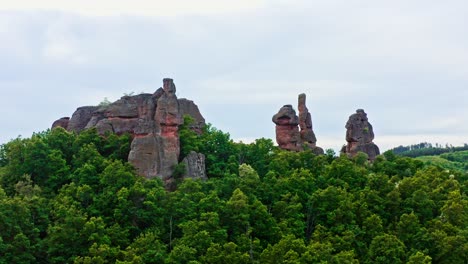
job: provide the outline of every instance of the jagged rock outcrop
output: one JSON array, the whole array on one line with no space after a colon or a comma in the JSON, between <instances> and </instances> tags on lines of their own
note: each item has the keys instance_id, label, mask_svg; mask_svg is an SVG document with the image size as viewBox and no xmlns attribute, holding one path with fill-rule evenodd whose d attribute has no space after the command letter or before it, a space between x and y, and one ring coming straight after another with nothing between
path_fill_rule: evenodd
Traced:
<instances>
[{"instance_id":1,"label":"jagged rock outcrop","mask_svg":"<svg viewBox=\"0 0 468 264\"><path fill-rule=\"evenodd\" d=\"M276 124L276 140L280 148L293 151L298 151L302 150L301 138L298 126L299 122L299 119L295 111L291 105L285 105L280 108L279 112L272 117L272 121Z\"/></svg>"},{"instance_id":2,"label":"jagged rock outcrop","mask_svg":"<svg viewBox=\"0 0 468 264\"><path fill-rule=\"evenodd\" d=\"M68 124L67 130L75 132L79 132L86 128L86 127L88 123L91 119L93 115L93 113L100 107L94 106L85 106L83 107L79 107L73 114Z\"/></svg>"},{"instance_id":3,"label":"jagged rock outcrop","mask_svg":"<svg viewBox=\"0 0 468 264\"><path fill-rule=\"evenodd\" d=\"M78 132L90 128L96 128L99 134L114 133L119 134L130 133L132 137L131 148L128 159L134 166L139 174L148 178L158 177L165 181L169 181L172 176L172 172L178 163L180 152L180 142L177 128L183 123L183 115L190 115L195 121L192 126L195 131L201 132L201 128L205 125L205 120L194 102L186 99L178 99L175 94L176 88L172 79L167 78L163 80L163 87L152 94L146 93L133 96L124 96L115 102L107 105L79 107L66 125L66 118L62 118L54 122L54 126L61 126L71 131Z\"/></svg>"},{"instance_id":4,"label":"jagged rock outcrop","mask_svg":"<svg viewBox=\"0 0 468 264\"><path fill-rule=\"evenodd\" d=\"M186 115L187 115L191 116L194 120L193 124L190 125L190 128L200 134L202 133L202 128L203 128L205 124L205 120L203 116L201 114L199 110L197 105L192 101L184 98L180 98L182 99L178 99L179 105L179 109L182 117Z\"/></svg>"},{"instance_id":5,"label":"jagged rock outcrop","mask_svg":"<svg viewBox=\"0 0 468 264\"><path fill-rule=\"evenodd\" d=\"M205 180L207 179L205 165L205 155L191 151L182 161L185 165L185 170L184 178L200 179Z\"/></svg>"},{"instance_id":6,"label":"jagged rock outcrop","mask_svg":"<svg viewBox=\"0 0 468 264\"><path fill-rule=\"evenodd\" d=\"M278 113L273 116L272 120L276 125L276 140L280 148L293 151L301 151L307 149L311 149L316 154L322 154L324 153L322 148L316 146L316 137L313 131L312 120L311 115L306 106L306 94L300 94L298 98L298 104L299 116L297 116L295 111L291 105L285 105L280 109Z\"/></svg>"},{"instance_id":7,"label":"jagged rock outcrop","mask_svg":"<svg viewBox=\"0 0 468 264\"><path fill-rule=\"evenodd\" d=\"M67 129L69 122L70 118L68 117L63 117L53 122L51 129L52 127L52 129L58 127L63 127L61 128Z\"/></svg>"},{"instance_id":8,"label":"jagged rock outcrop","mask_svg":"<svg viewBox=\"0 0 468 264\"><path fill-rule=\"evenodd\" d=\"M379 156L380 152L378 146L373 143L374 136L373 127L368 121L367 115L363 109L357 109L355 113L350 116L346 124L346 137L347 145L343 147L342 152L346 153L351 157L355 156L359 152L363 152L367 154L369 160L373 161L378 154Z\"/></svg>"}]
</instances>

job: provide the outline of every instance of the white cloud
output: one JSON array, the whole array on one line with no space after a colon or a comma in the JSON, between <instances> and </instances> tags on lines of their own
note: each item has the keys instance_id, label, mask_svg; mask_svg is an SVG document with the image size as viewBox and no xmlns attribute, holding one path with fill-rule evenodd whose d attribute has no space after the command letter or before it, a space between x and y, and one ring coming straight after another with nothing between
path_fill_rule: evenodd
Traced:
<instances>
[{"instance_id":1,"label":"white cloud","mask_svg":"<svg viewBox=\"0 0 468 264\"><path fill-rule=\"evenodd\" d=\"M70 12L88 16L116 16L121 15L144 16L169 16L192 15L203 15L246 11L261 7L265 4L265 0L238 0L234 1L228 0L199 0L195 1L187 0L157 0L153 1L149 0L85 0L75 1L53 0L17 0L13 1L7 0L0 0L0 10L37 10Z\"/></svg>"},{"instance_id":2,"label":"white cloud","mask_svg":"<svg viewBox=\"0 0 468 264\"><path fill-rule=\"evenodd\" d=\"M43 51L43 56L46 61L76 64L85 64L89 61L84 54L83 55L78 46L79 41L70 31L68 27L69 23L63 19L56 19L53 23L49 25L45 33L45 41Z\"/></svg>"},{"instance_id":3,"label":"white cloud","mask_svg":"<svg viewBox=\"0 0 468 264\"><path fill-rule=\"evenodd\" d=\"M333 0L289 1L280 0L262 1L109 1L50 1L0 1L0 87L3 103L0 118L0 144L12 136L47 129L54 119L70 114L79 106L99 103L105 96L114 101L124 93L157 90L163 77L174 77L178 90L177 95L194 100L210 123L237 138L249 139L264 137L274 138L274 126L270 118L284 104L296 105L298 93L305 92L320 147L339 149L344 142L344 123L356 108L365 108L376 133L376 143L383 146L418 143L425 140L423 135L431 135L435 142L456 144L459 135L467 135L468 59L465 11L468 7L465 1L448 0L451 4L432 1L399 1L385 2L360 0L348 1Z\"/></svg>"}]
</instances>

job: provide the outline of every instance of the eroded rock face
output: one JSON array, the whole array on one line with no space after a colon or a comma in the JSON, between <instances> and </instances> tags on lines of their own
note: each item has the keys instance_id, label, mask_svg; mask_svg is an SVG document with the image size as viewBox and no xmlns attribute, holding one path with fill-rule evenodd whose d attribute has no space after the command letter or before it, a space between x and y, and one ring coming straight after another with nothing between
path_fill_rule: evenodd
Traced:
<instances>
[{"instance_id":1,"label":"eroded rock face","mask_svg":"<svg viewBox=\"0 0 468 264\"><path fill-rule=\"evenodd\" d=\"M70 118L68 117L63 117L55 121L54 122L52 125L52 129L57 127L61 127L65 129L67 129Z\"/></svg>"},{"instance_id":2,"label":"eroded rock face","mask_svg":"<svg viewBox=\"0 0 468 264\"><path fill-rule=\"evenodd\" d=\"M306 106L306 94L300 94L298 98L298 103L299 117L296 113L291 105L286 105L281 108L277 114L273 116L272 120L276 125L276 139L280 148L295 151L301 151L307 149L311 149L316 154L323 154L324 152L322 148L316 146L316 137L313 130L311 114Z\"/></svg>"},{"instance_id":3,"label":"eroded rock face","mask_svg":"<svg viewBox=\"0 0 468 264\"><path fill-rule=\"evenodd\" d=\"M302 148L301 143L301 138L298 126L299 122L299 119L295 111L291 105L285 105L280 108L279 112L272 117L272 121L276 124L276 140L280 148L288 150L296 151L300 151Z\"/></svg>"},{"instance_id":4,"label":"eroded rock face","mask_svg":"<svg viewBox=\"0 0 468 264\"><path fill-rule=\"evenodd\" d=\"M124 96L115 102L104 106L81 107L77 109L68 123L61 119L54 122L55 126L64 126L70 131L78 132L88 128L96 128L99 134L114 133L119 134L130 133L132 137L131 149L128 159L134 166L139 174L148 178L158 177L168 182L172 176L173 171L179 160L180 150L180 144L178 128L183 122L182 115L187 114L195 119L194 130L200 130L205 125L205 121L198 108L192 101L185 99L178 99L175 94L176 87L172 79L163 79L163 87L152 94L141 94L133 96Z\"/></svg>"},{"instance_id":5,"label":"eroded rock face","mask_svg":"<svg viewBox=\"0 0 468 264\"><path fill-rule=\"evenodd\" d=\"M370 161L374 160L376 156L380 154L378 146L373 143L374 136L373 127L368 121L367 115L363 109L358 109L355 113L350 116L346 124L345 128L347 129L346 134L346 138L347 144L342 151L352 157L356 155L359 151L366 153Z\"/></svg>"},{"instance_id":6,"label":"eroded rock face","mask_svg":"<svg viewBox=\"0 0 468 264\"><path fill-rule=\"evenodd\" d=\"M174 167L178 164L178 160L180 152L180 143L178 131L178 128L182 123L181 115L179 107L179 103L175 94L176 88L172 79L163 79L164 84L163 88L165 93L158 99L155 117L156 122L159 122L160 128L161 145L162 151L160 151L160 162L161 160L160 175L162 176L163 180L171 177Z\"/></svg>"},{"instance_id":7,"label":"eroded rock face","mask_svg":"<svg viewBox=\"0 0 468 264\"><path fill-rule=\"evenodd\" d=\"M205 180L207 179L205 165L205 155L191 151L182 161L185 165L186 171L184 177L185 178L200 179Z\"/></svg>"},{"instance_id":8,"label":"eroded rock face","mask_svg":"<svg viewBox=\"0 0 468 264\"><path fill-rule=\"evenodd\" d=\"M306 95L301 93L298 97L299 122L301 138L302 142L305 148L311 149L315 154L319 155L324 153L323 149L317 146L316 145L317 140L314 132L313 127L311 115L306 105Z\"/></svg>"},{"instance_id":9,"label":"eroded rock face","mask_svg":"<svg viewBox=\"0 0 468 264\"><path fill-rule=\"evenodd\" d=\"M79 107L73 114L70 120L68 125L67 130L75 132L79 132L86 128L87 125L89 121L90 121L92 117L94 112L100 108L97 106L86 106L82 107Z\"/></svg>"},{"instance_id":10,"label":"eroded rock face","mask_svg":"<svg viewBox=\"0 0 468 264\"><path fill-rule=\"evenodd\" d=\"M192 101L184 98L180 98L182 99L178 99L180 113L182 117L186 115L188 115L194 118L194 123L189 127L193 130L200 134L202 133L202 128L203 128L205 124L205 120L203 116L201 114L199 110L197 105Z\"/></svg>"}]
</instances>

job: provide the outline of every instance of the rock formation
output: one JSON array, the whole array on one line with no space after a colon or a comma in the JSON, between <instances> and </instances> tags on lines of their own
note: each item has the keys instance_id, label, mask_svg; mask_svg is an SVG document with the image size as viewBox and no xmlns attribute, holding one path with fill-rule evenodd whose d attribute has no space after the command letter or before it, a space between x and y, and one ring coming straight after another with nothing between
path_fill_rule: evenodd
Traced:
<instances>
[{"instance_id":1,"label":"rock formation","mask_svg":"<svg viewBox=\"0 0 468 264\"><path fill-rule=\"evenodd\" d=\"M91 119L93 115L93 113L99 108L96 106L83 106L85 107L80 107L73 113L72 117L69 121L68 125L67 130L74 132L79 132L83 130Z\"/></svg>"},{"instance_id":2,"label":"rock formation","mask_svg":"<svg viewBox=\"0 0 468 264\"><path fill-rule=\"evenodd\" d=\"M278 113L273 116L272 120L276 125L276 140L280 148L293 151L301 151L306 149L310 149L317 154L324 154L323 149L316 146L316 138L313 131L311 115L306 106L306 94L300 94L298 98L298 104L299 116L297 116L295 111L291 105L285 105L280 109Z\"/></svg>"},{"instance_id":3,"label":"rock formation","mask_svg":"<svg viewBox=\"0 0 468 264\"><path fill-rule=\"evenodd\" d=\"M372 142L374 138L374 134L372 126L368 121L367 115L363 109L358 109L355 113L350 116L346 124L346 137L347 145L343 147L342 152L346 153L351 157L355 156L359 152L363 152L367 154L370 161L374 160L376 156L380 154L379 147Z\"/></svg>"},{"instance_id":4,"label":"rock formation","mask_svg":"<svg viewBox=\"0 0 468 264\"><path fill-rule=\"evenodd\" d=\"M182 161L185 165L185 169L186 171L184 176L185 178L200 179L207 179L205 165L205 155L191 151Z\"/></svg>"},{"instance_id":5,"label":"rock formation","mask_svg":"<svg viewBox=\"0 0 468 264\"><path fill-rule=\"evenodd\" d=\"M70 118L68 117L63 117L59 119L53 122L55 123L52 124L52 128L59 127L61 127L67 129L69 122Z\"/></svg>"},{"instance_id":6,"label":"rock formation","mask_svg":"<svg viewBox=\"0 0 468 264\"><path fill-rule=\"evenodd\" d=\"M291 105L284 105L279 111L278 113L273 116L272 120L276 125L276 140L280 148L288 150L297 151L302 150L300 134L298 127L298 118L295 111Z\"/></svg>"},{"instance_id":7,"label":"rock formation","mask_svg":"<svg viewBox=\"0 0 468 264\"><path fill-rule=\"evenodd\" d=\"M176 95L175 96L176 88L172 79L164 79L164 92L157 102L155 121L159 123L160 129L160 140L162 151L160 154L161 166L159 171L163 178L170 177L174 168L178 163L180 151L180 146L178 130L179 125L181 125L183 120L179 108L179 104Z\"/></svg>"},{"instance_id":8,"label":"rock formation","mask_svg":"<svg viewBox=\"0 0 468 264\"><path fill-rule=\"evenodd\" d=\"M302 142L308 147L312 149L314 149L318 148L316 145L316 138L315 134L313 130L311 115L306 106L306 95L304 94L300 94L298 98L299 121L299 122L301 137ZM323 155L323 150L319 149L321 150L317 150L318 152L322 152Z\"/></svg>"},{"instance_id":9,"label":"rock formation","mask_svg":"<svg viewBox=\"0 0 468 264\"><path fill-rule=\"evenodd\" d=\"M179 160L180 148L178 128L183 122L183 115L190 115L195 121L192 126L195 131L201 132L201 128L205 125L205 121L196 104L192 101L185 99L178 99L175 94L176 88L172 79L166 78L163 82L163 88L159 88L154 94L141 94L133 96L124 96L115 102L107 105L79 107L69 120L62 118L54 122L53 127L60 126L77 133L87 128L96 128L99 134L114 133L119 134L130 133L132 137L131 148L128 159L134 166L139 174L148 178L158 177L167 182L172 177L172 173Z\"/></svg>"}]
</instances>

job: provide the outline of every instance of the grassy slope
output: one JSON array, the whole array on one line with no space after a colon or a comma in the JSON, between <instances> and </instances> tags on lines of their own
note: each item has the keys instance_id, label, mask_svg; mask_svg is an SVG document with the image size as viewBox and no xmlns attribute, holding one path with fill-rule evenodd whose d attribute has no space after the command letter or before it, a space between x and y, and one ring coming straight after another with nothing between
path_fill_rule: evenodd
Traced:
<instances>
[{"instance_id":1,"label":"grassy slope","mask_svg":"<svg viewBox=\"0 0 468 264\"><path fill-rule=\"evenodd\" d=\"M427 164L431 164L435 165L451 170L457 170L461 171L468 172L468 151L459 151L457 152L445 153L438 156L422 156L416 158Z\"/></svg>"}]
</instances>

